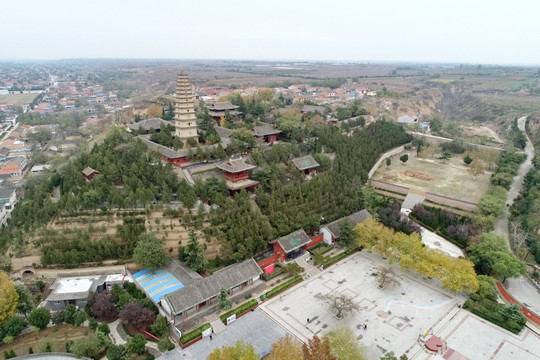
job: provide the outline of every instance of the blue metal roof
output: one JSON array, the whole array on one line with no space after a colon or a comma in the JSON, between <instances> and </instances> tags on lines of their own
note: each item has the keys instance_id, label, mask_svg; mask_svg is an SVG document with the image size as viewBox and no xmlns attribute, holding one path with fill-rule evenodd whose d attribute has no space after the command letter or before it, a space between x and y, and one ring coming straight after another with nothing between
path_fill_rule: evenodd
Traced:
<instances>
[{"instance_id":1,"label":"blue metal roof","mask_svg":"<svg viewBox=\"0 0 540 360\"><path fill-rule=\"evenodd\" d=\"M134 279L155 302L158 303L162 297L185 286L176 279L173 275L166 271L162 270L153 272L149 270L141 270L133 275Z\"/></svg>"}]
</instances>

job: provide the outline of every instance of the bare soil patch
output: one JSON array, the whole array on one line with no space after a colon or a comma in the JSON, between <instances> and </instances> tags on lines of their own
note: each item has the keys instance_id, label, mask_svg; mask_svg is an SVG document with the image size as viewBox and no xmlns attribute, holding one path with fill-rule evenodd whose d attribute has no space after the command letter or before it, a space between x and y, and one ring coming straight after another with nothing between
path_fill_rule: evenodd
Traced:
<instances>
[{"instance_id":1,"label":"bare soil patch","mask_svg":"<svg viewBox=\"0 0 540 360\"><path fill-rule=\"evenodd\" d=\"M374 174L373 179L445 196L474 203L478 203L481 198L486 191L489 185L489 180L492 173L488 170L482 175L475 177L468 172L468 167L463 161L462 157L457 155L445 162L437 159L427 159L419 158L413 154L409 154L409 160L403 165L398 159L403 154L396 154L391 161L391 165L387 167L386 164L381 164Z\"/></svg>"}]
</instances>

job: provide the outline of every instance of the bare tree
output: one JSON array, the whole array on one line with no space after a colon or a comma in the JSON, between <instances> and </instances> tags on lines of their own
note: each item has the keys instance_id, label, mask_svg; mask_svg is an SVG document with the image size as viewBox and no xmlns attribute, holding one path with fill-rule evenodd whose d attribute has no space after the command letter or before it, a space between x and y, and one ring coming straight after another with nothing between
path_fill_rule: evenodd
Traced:
<instances>
[{"instance_id":1,"label":"bare tree","mask_svg":"<svg viewBox=\"0 0 540 360\"><path fill-rule=\"evenodd\" d=\"M330 310L334 311L336 318L341 319L347 315L347 314L352 313L359 310L360 306L354 302L352 298L347 296L343 294L334 294L330 293L323 296L323 298L327 303Z\"/></svg>"},{"instance_id":2,"label":"bare tree","mask_svg":"<svg viewBox=\"0 0 540 360\"><path fill-rule=\"evenodd\" d=\"M518 259L523 261L527 256L529 252L527 242L529 235L528 231L525 231L520 224L520 223L516 221L512 221L509 226L510 230L510 236L511 244Z\"/></svg>"},{"instance_id":3,"label":"bare tree","mask_svg":"<svg viewBox=\"0 0 540 360\"><path fill-rule=\"evenodd\" d=\"M379 282L379 288L383 288L386 283L390 284L397 283L397 282L394 277L394 273L392 269L388 267L380 267L377 274L376 275Z\"/></svg>"}]
</instances>

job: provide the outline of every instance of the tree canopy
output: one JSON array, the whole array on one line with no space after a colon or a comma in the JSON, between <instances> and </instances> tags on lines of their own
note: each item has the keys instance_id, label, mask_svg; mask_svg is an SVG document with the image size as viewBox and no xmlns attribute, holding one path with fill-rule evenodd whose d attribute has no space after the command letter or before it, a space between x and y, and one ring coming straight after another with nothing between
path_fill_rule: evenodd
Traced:
<instances>
[{"instance_id":1,"label":"tree canopy","mask_svg":"<svg viewBox=\"0 0 540 360\"><path fill-rule=\"evenodd\" d=\"M11 281L6 273L0 270L0 293L2 294L0 304L0 326L10 318L16 314L18 305L19 296L14 285Z\"/></svg>"},{"instance_id":2,"label":"tree canopy","mask_svg":"<svg viewBox=\"0 0 540 360\"><path fill-rule=\"evenodd\" d=\"M170 258L166 251L163 248L163 241L159 239L153 234L149 233L149 234L144 233L139 236L139 240L133 252L133 258L136 263L144 269L149 269L153 270L166 265L170 262Z\"/></svg>"}]
</instances>

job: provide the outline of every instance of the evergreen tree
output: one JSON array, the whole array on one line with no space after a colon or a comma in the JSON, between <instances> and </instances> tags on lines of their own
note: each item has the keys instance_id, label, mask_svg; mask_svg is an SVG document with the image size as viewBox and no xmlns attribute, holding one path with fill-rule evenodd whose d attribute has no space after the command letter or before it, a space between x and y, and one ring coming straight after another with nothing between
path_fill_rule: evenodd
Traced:
<instances>
[{"instance_id":1,"label":"evergreen tree","mask_svg":"<svg viewBox=\"0 0 540 360\"><path fill-rule=\"evenodd\" d=\"M194 231L192 230L189 235L189 240L184 250L185 264L195 271L199 272L203 272L207 267L208 263L204 256L205 244L199 244L198 238Z\"/></svg>"},{"instance_id":2,"label":"evergreen tree","mask_svg":"<svg viewBox=\"0 0 540 360\"><path fill-rule=\"evenodd\" d=\"M219 300L218 309L222 310L226 310L231 308L231 303L229 299L227 297L227 292L225 288L221 288L219 296Z\"/></svg>"}]
</instances>

